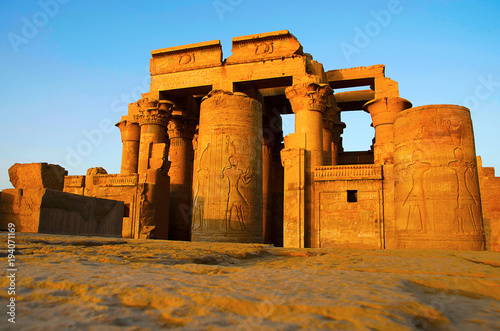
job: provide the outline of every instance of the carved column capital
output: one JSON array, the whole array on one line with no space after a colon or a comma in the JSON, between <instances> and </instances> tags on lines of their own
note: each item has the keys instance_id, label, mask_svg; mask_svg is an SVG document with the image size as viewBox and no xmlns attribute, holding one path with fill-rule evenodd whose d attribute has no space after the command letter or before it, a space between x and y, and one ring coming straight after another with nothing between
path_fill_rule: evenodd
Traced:
<instances>
[{"instance_id":1,"label":"carved column capital","mask_svg":"<svg viewBox=\"0 0 500 331\"><path fill-rule=\"evenodd\" d=\"M334 92L329 85L313 82L309 82L307 83L300 83L286 88L285 93L291 104L294 113L304 110L316 111L324 113L327 107L327 102L328 96Z\"/></svg>"},{"instance_id":2,"label":"carved column capital","mask_svg":"<svg viewBox=\"0 0 500 331\"><path fill-rule=\"evenodd\" d=\"M122 142L129 141L139 141L140 139L140 128L137 122L132 121L128 120L123 120L114 125L119 128L121 133Z\"/></svg>"},{"instance_id":3,"label":"carved column capital","mask_svg":"<svg viewBox=\"0 0 500 331\"><path fill-rule=\"evenodd\" d=\"M169 122L167 127L168 133L170 139L177 138L183 138L191 140L196 130L197 119L193 118L185 117L186 116L173 115Z\"/></svg>"},{"instance_id":4,"label":"carved column capital","mask_svg":"<svg viewBox=\"0 0 500 331\"><path fill-rule=\"evenodd\" d=\"M334 139L336 138L340 138L341 134L342 135L344 128L345 130L346 124L343 122L334 122L333 129L333 135Z\"/></svg>"},{"instance_id":5,"label":"carved column capital","mask_svg":"<svg viewBox=\"0 0 500 331\"><path fill-rule=\"evenodd\" d=\"M140 126L147 124L153 124L160 125L166 127L172 115L172 111L175 106L172 102L165 100L150 99L146 97L137 101L138 106L140 107L138 115L134 115L134 120L138 122Z\"/></svg>"},{"instance_id":6,"label":"carved column capital","mask_svg":"<svg viewBox=\"0 0 500 331\"><path fill-rule=\"evenodd\" d=\"M397 97L382 97L384 98L373 99L369 101L363 105L363 109L371 115L373 124L373 127L386 124L393 124L394 120L394 116L398 113L412 107L412 103L403 98Z\"/></svg>"},{"instance_id":7,"label":"carved column capital","mask_svg":"<svg viewBox=\"0 0 500 331\"><path fill-rule=\"evenodd\" d=\"M324 114L323 119L323 127L324 129L332 131L334 129L335 121L335 120L337 116L340 111L340 109L338 106L328 105Z\"/></svg>"}]
</instances>

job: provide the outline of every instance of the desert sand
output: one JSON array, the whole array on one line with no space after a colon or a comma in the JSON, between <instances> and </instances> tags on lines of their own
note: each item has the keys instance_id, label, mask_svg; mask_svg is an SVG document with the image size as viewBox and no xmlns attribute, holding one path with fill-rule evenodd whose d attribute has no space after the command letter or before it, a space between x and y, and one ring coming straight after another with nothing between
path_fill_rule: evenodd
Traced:
<instances>
[{"instance_id":1,"label":"desert sand","mask_svg":"<svg viewBox=\"0 0 500 331\"><path fill-rule=\"evenodd\" d=\"M485 251L401 250L297 249L289 249L257 244L198 243L152 240L139 240L97 237L69 236L17 233L16 238L16 259L18 271L16 281L16 324L8 323L7 311L9 279L2 276L0 298L3 311L2 330L148 330L178 328L185 330L285 330L310 329L383 330L475 330L500 328L500 253ZM7 233L3 232L0 265L7 271Z\"/></svg>"}]
</instances>

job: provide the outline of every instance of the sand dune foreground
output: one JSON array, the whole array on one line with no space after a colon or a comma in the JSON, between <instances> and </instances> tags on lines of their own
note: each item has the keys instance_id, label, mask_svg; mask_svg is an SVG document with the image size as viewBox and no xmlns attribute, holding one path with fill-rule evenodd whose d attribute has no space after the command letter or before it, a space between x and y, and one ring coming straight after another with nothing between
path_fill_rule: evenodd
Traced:
<instances>
[{"instance_id":1,"label":"sand dune foreground","mask_svg":"<svg viewBox=\"0 0 500 331\"><path fill-rule=\"evenodd\" d=\"M298 329L409 330L414 329L457 330L492 329L500 327L500 254L493 252L443 251L435 250L379 250L285 249L259 244L191 243L184 242L122 239L95 237L65 236L18 233L16 237L16 325L7 321L9 279L2 276L0 301L4 311L1 324L3 330L151 330L165 328L179 328L187 330L294 330ZM7 271L6 249L2 248L0 265ZM2 246L7 247L7 233L2 232Z\"/></svg>"}]
</instances>

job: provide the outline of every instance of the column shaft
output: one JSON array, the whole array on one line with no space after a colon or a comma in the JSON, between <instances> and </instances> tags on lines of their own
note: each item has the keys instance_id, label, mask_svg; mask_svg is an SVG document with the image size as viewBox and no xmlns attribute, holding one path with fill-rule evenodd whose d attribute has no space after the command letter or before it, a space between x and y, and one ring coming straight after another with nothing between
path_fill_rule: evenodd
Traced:
<instances>
[{"instance_id":1,"label":"column shaft","mask_svg":"<svg viewBox=\"0 0 500 331\"><path fill-rule=\"evenodd\" d=\"M140 132L140 128L138 123L126 120L125 119L115 125L120 129L122 142L123 144L122 151L121 174L126 174L137 173L138 161L139 150Z\"/></svg>"},{"instance_id":2,"label":"column shaft","mask_svg":"<svg viewBox=\"0 0 500 331\"><path fill-rule=\"evenodd\" d=\"M220 90L213 90L203 99L200 110L200 116L196 172L194 176L194 187L192 240L197 241L262 242L262 104L242 93L233 93Z\"/></svg>"},{"instance_id":3,"label":"column shaft","mask_svg":"<svg viewBox=\"0 0 500 331\"><path fill-rule=\"evenodd\" d=\"M181 116L174 115L171 120L168 127L168 133L170 141L169 155L171 163L169 172L170 180L170 198L169 239L174 240L190 240L191 217L192 185L193 163L193 153L194 153L192 141L195 128L196 122Z\"/></svg>"}]
</instances>

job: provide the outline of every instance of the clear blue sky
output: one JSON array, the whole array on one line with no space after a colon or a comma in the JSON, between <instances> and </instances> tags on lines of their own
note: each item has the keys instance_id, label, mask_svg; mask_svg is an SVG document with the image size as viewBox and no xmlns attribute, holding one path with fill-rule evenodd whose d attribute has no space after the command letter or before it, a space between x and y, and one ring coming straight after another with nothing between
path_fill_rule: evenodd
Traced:
<instances>
[{"instance_id":1,"label":"clear blue sky","mask_svg":"<svg viewBox=\"0 0 500 331\"><path fill-rule=\"evenodd\" d=\"M324 65L325 70L382 64L386 64L386 75L399 82L400 96L410 100L414 106L442 103L465 105L471 108L476 140L477 154L482 156L484 165L500 168L499 140L500 136L500 1L424 1L408 0L394 1L335 1L327 0L307 1L216 0L169 1L13 0L2 0L0 4L0 97L0 109L2 116L0 124L0 189L11 187L7 170L14 163L45 162L59 164L67 168L71 175L84 174L89 167L102 166L110 173L119 173L121 156L121 142L118 128L88 138L84 132L95 132L101 123L118 122L127 103L135 101L148 86L150 50L218 39L222 41L224 57L231 55L231 37L286 29L295 35L308 53ZM373 137L369 116L358 113L352 121L345 117L349 129L344 138L346 149L366 149ZM68 156L83 140L91 147L79 161ZM356 46L356 51L349 54L342 50L342 45ZM358 40L357 33L368 30L368 40ZM287 131L293 130L293 121L286 120ZM373 14L382 12L390 15Z\"/></svg>"}]
</instances>

